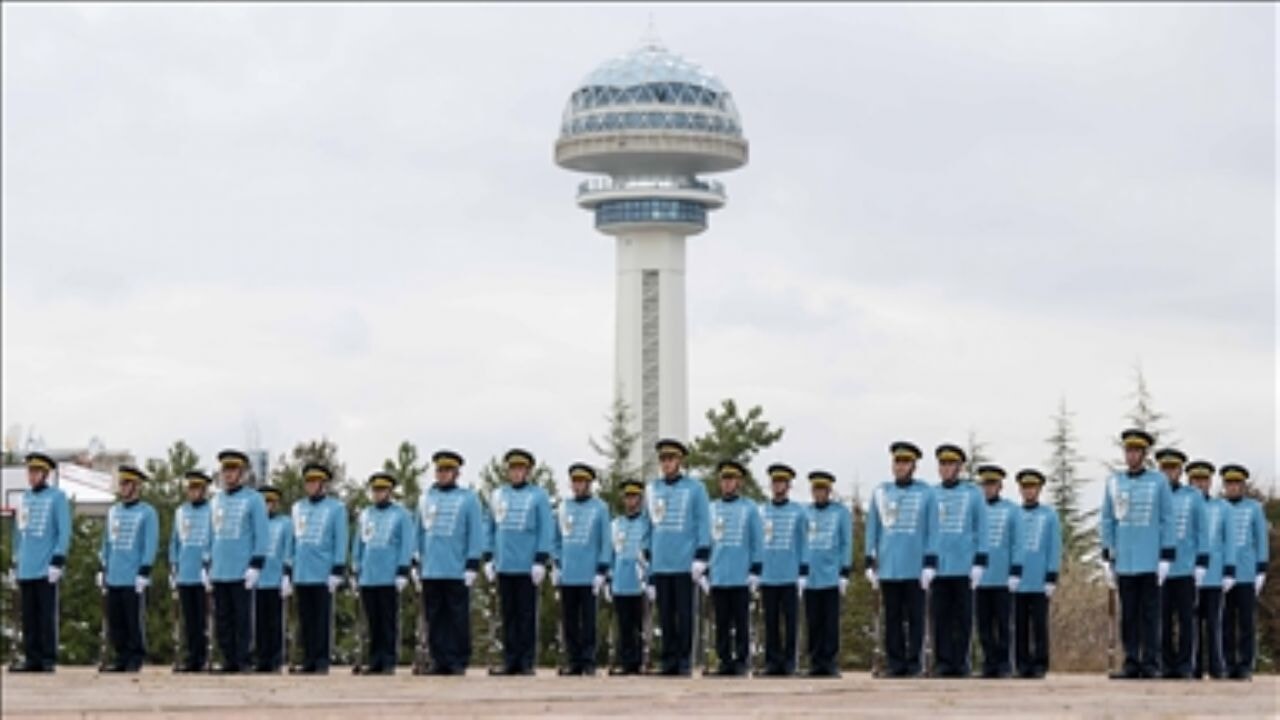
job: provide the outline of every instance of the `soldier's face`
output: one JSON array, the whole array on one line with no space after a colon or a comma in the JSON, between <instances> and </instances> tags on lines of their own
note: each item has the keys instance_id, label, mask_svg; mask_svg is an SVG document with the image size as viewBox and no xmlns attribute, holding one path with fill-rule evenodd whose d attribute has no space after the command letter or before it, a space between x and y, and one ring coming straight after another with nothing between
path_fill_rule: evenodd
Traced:
<instances>
[{"instance_id":1,"label":"soldier's face","mask_svg":"<svg viewBox=\"0 0 1280 720\"><path fill-rule=\"evenodd\" d=\"M1145 448L1133 447L1125 447L1125 460L1126 464L1130 470L1135 470L1140 469L1143 465L1145 460L1146 452Z\"/></svg>"},{"instance_id":2,"label":"soldier's face","mask_svg":"<svg viewBox=\"0 0 1280 720\"><path fill-rule=\"evenodd\" d=\"M242 475L242 469L238 466L223 466L220 471L220 476L225 487L230 488L238 487L241 483Z\"/></svg>"},{"instance_id":3,"label":"soldier's face","mask_svg":"<svg viewBox=\"0 0 1280 720\"><path fill-rule=\"evenodd\" d=\"M1020 491L1024 502L1037 502L1040 494L1042 485L1037 484L1020 485Z\"/></svg>"},{"instance_id":4,"label":"soldier's face","mask_svg":"<svg viewBox=\"0 0 1280 720\"><path fill-rule=\"evenodd\" d=\"M391 492L389 488L375 488L371 490L371 495L373 502L378 504L386 502L389 498Z\"/></svg>"},{"instance_id":5,"label":"soldier's face","mask_svg":"<svg viewBox=\"0 0 1280 720\"><path fill-rule=\"evenodd\" d=\"M662 474L667 477L672 477L679 473L680 465L680 456L676 453L663 453L659 455L659 464Z\"/></svg>"},{"instance_id":6,"label":"soldier's face","mask_svg":"<svg viewBox=\"0 0 1280 720\"><path fill-rule=\"evenodd\" d=\"M1176 484L1180 482L1182 471L1182 465L1162 465L1161 469L1170 482Z\"/></svg>"},{"instance_id":7,"label":"soldier's face","mask_svg":"<svg viewBox=\"0 0 1280 720\"><path fill-rule=\"evenodd\" d=\"M624 496L624 505L628 514L633 514L639 511L643 501L643 495L636 493L629 493Z\"/></svg>"},{"instance_id":8,"label":"soldier's face","mask_svg":"<svg viewBox=\"0 0 1280 720\"><path fill-rule=\"evenodd\" d=\"M739 482L739 477L735 475L721 475L719 479L719 484L722 497L737 494Z\"/></svg>"},{"instance_id":9,"label":"soldier's face","mask_svg":"<svg viewBox=\"0 0 1280 720\"><path fill-rule=\"evenodd\" d=\"M274 495L264 495L265 502L268 512L273 514L276 513L279 507L279 499Z\"/></svg>"},{"instance_id":10,"label":"soldier's face","mask_svg":"<svg viewBox=\"0 0 1280 720\"><path fill-rule=\"evenodd\" d=\"M944 461L939 463L939 474L941 479L946 482L950 482L958 476L961 466L958 461Z\"/></svg>"},{"instance_id":11,"label":"soldier's face","mask_svg":"<svg viewBox=\"0 0 1280 720\"><path fill-rule=\"evenodd\" d=\"M572 491L575 497L581 498L589 496L591 488L590 480L574 478L571 482Z\"/></svg>"},{"instance_id":12,"label":"soldier's face","mask_svg":"<svg viewBox=\"0 0 1280 720\"><path fill-rule=\"evenodd\" d=\"M830 488L826 486L812 486L811 491L812 497L815 503L819 504L823 504L828 502L830 498Z\"/></svg>"},{"instance_id":13,"label":"soldier's face","mask_svg":"<svg viewBox=\"0 0 1280 720\"><path fill-rule=\"evenodd\" d=\"M118 491L121 498L125 500L132 500L138 495L138 484L135 480L121 479L118 484Z\"/></svg>"},{"instance_id":14,"label":"soldier's face","mask_svg":"<svg viewBox=\"0 0 1280 720\"><path fill-rule=\"evenodd\" d=\"M986 498L988 500L994 499L1000 495L1002 488L1002 484L998 482L988 482L983 484L983 491Z\"/></svg>"},{"instance_id":15,"label":"soldier's face","mask_svg":"<svg viewBox=\"0 0 1280 720\"><path fill-rule=\"evenodd\" d=\"M1203 493L1207 495L1209 494L1211 487L1211 478L1207 477L1196 477L1191 479L1191 484Z\"/></svg>"},{"instance_id":16,"label":"soldier's face","mask_svg":"<svg viewBox=\"0 0 1280 720\"><path fill-rule=\"evenodd\" d=\"M513 485L523 485L527 480L529 469L528 465L520 464L515 464L507 466L507 473L508 481Z\"/></svg>"},{"instance_id":17,"label":"soldier's face","mask_svg":"<svg viewBox=\"0 0 1280 720\"><path fill-rule=\"evenodd\" d=\"M189 484L186 490L186 496L188 500L193 502L202 499L205 494L205 488L203 483Z\"/></svg>"},{"instance_id":18,"label":"soldier's face","mask_svg":"<svg viewBox=\"0 0 1280 720\"><path fill-rule=\"evenodd\" d=\"M453 468L446 468L437 466L435 469L435 477L438 484L445 486L453 485L457 477L457 471Z\"/></svg>"},{"instance_id":19,"label":"soldier's face","mask_svg":"<svg viewBox=\"0 0 1280 720\"><path fill-rule=\"evenodd\" d=\"M772 481L772 492L775 500L781 500L786 498L789 496L790 488L790 483L785 480L776 479Z\"/></svg>"},{"instance_id":20,"label":"soldier's face","mask_svg":"<svg viewBox=\"0 0 1280 720\"><path fill-rule=\"evenodd\" d=\"M904 480L913 476L915 469L915 461L903 459L895 459L892 464L892 471L896 480Z\"/></svg>"},{"instance_id":21,"label":"soldier's face","mask_svg":"<svg viewBox=\"0 0 1280 720\"><path fill-rule=\"evenodd\" d=\"M309 480L304 480L304 488L306 493L310 496L314 497L321 493L323 489L323 483L319 480Z\"/></svg>"},{"instance_id":22,"label":"soldier's face","mask_svg":"<svg viewBox=\"0 0 1280 720\"><path fill-rule=\"evenodd\" d=\"M28 483L30 487L34 488L45 482L48 471L39 468L29 467L27 470Z\"/></svg>"},{"instance_id":23,"label":"soldier's face","mask_svg":"<svg viewBox=\"0 0 1280 720\"><path fill-rule=\"evenodd\" d=\"M1240 481L1224 482L1223 489L1224 495L1229 499L1234 499L1242 497L1244 493L1244 483Z\"/></svg>"}]
</instances>

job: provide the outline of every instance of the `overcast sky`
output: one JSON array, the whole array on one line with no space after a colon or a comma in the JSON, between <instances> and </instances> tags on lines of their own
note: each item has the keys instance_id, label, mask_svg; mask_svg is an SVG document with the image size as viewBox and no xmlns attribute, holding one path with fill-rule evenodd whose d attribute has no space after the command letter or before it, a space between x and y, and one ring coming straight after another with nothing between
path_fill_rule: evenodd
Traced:
<instances>
[{"instance_id":1,"label":"overcast sky","mask_svg":"<svg viewBox=\"0 0 1280 720\"><path fill-rule=\"evenodd\" d=\"M597 7L13 6L3 6L3 424L31 426L52 446L82 445L93 435L146 459L183 437L207 458L256 429L274 458L300 441L328 435L357 477L376 469L401 440L460 449L474 465L518 443L562 468L590 454L586 437L603 432L613 379L614 246L573 202L578 177L553 165L552 150L565 100L594 66L637 45L652 11L663 42L717 74L734 93L751 147L750 165L726 176L730 202L689 245L688 297L691 431L703 431L702 411L726 397L762 406L786 436L762 458L833 470L844 493L887 476L887 442L906 437L928 447L975 432L1007 468L1042 463L1058 399L1074 410L1088 473L1113 454L1138 363L1189 454L1243 462L1268 481L1276 475L1276 20L1273 6L659 6Z\"/></svg>"}]
</instances>

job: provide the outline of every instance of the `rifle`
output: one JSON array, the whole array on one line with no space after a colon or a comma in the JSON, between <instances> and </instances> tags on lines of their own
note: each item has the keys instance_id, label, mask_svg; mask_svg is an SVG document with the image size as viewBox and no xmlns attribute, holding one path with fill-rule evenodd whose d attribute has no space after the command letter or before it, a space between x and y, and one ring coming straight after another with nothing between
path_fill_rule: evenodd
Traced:
<instances>
[{"instance_id":1,"label":"rifle","mask_svg":"<svg viewBox=\"0 0 1280 720\"><path fill-rule=\"evenodd\" d=\"M214 596L211 588L205 590L205 599L206 659L206 670L211 672L214 667L213 657L214 649L213 635L215 630L214 615Z\"/></svg>"},{"instance_id":2,"label":"rifle","mask_svg":"<svg viewBox=\"0 0 1280 720\"><path fill-rule=\"evenodd\" d=\"M883 617L884 611L882 594L878 587L872 589L875 606L875 613L873 619L873 633L874 637L872 663L872 677L878 678L884 675Z\"/></svg>"},{"instance_id":3,"label":"rifle","mask_svg":"<svg viewBox=\"0 0 1280 720\"><path fill-rule=\"evenodd\" d=\"M751 669L751 675L758 676L763 674L763 651L761 639L761 633L765 632L761 592L758 586L755 591L750 593L749 600L751 607L750 613L749 640L750 657L748 661Z\"/></svg>"},{"instance_id":4,"label":"rifle","mask_svg":"<svg viewBox=\"0 0 1280 720\"><path fill-rule=\"evenodd\" d=\"M557 675L565 675L569 672L566 663L566 646L564 624L564 606L562 598L560 586L554 587L554 597L559 607L556 612L557 622L557 641L558 645L557 654ZM538 621L538 617L535 613L535 628ZM538 647L535 642L535 654Z\"/></svg>"},{"instance_id":5,"label":"rifle","mask_svg":"<svg viewBox=\"0 0 1280 720\"><path fill-rule=\"evenodd\" d=\"M352 674L362 674L366 668L368 656L365 639L365 620L362 595L355 576L353 576L349 587L356 600L355 628L356 632L356 646L353 657Z\"/></svg>"},{"instance_id":6,"label":"rifle","mask_svg":"<svg viewBox=\"0 0 1280 720\"><path fill-rule=\"evenodd\" d=\"M183 656L183 644L181 640L182 619L181 615L179 591L175 576L171 572L169 576L171 607L172 636L174 652L173 672L177 672L184 663Z\"/></svg>"},{"instance_id":7,"label":"rifle","mask_svg":"<svg viewBox=\"0 0 1280 720\"><path fill-rule=\"evenodd\" d=\"M925 677L931 677L933 673L933 625L931 616L932 612L931 589L926 589L924 601L924 632L922 653L923 653L922 665Z\"/></svg>"},{"instance_id":8,"label":"rifle","mask_svg":"<svg viewBox=\"0 0 1280 720\"><path fill-rule=\"evenodd\" d=\"M414 605L416 612L415 637L415 644L412 669L413 675L422 675L427 673L429 662L429 648L428 644L429 620L427 616L425 596L420 577L415 568L415 573L417 582L413 583L416 590L416 601Z\"/></svg>"},{"instance_id":9,"label":"rifle","mask_svg":"<svg viewBox=\"0 0 1280 720\"><path fill-rule=\"evenodd\" d=\"M704 593L700 585L695 582L693 591L697 599L696 605L706 616L701 618L702 633L698 637L701 644L702 672L704 676L713 674L711 663L712 647L714 643L715 621L713 603L705 602ZM703 578L708 578L709 572Z\"/></svg>"},{"instance_id":10,"label":"rifle","mask_svg":"<svg viewBox=\"0 0 1280 720\"><path fill-rule=\"evenodd\" d=\"M653 637L652 604L649 600L647 589L642 586L641 597L642 641L641 656L642 674L650 674L652 670L652 651Z\"/></svg>"},{"instance_id":11,"label":"rifle","mask_svg":"<svg viewBox=\"0 0 1280 720\"><path fill-rule=\"evenodd\" d=\"M496 574L495 579L490 582L486 577L486 585L488 589L488 640L490 660L488 670L490 674L497 674L505 667L505 660L503 656L503 645L501 639L501 621Z\"/></svg>"}]
</instances>

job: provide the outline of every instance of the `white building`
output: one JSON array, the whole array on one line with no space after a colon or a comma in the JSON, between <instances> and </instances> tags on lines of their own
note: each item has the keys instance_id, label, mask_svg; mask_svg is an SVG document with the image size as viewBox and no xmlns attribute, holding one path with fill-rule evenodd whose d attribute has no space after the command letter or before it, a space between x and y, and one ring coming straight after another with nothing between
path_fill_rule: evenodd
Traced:
<instances>
[{"instance_id":1,"label":"white building","mask_svg":"<svg viewBox=\"0 0 1280 720\"><path fill-rule=\"evenodd\" d=\"M748 162L748 145L730 92L713 76L650 39L634 51L605 63L588 75L570 97L555 147L555 162L563 168L599 175L580 184L577 199L580 207L594 211L596 230L616 238L616 387L635 418L640 441L636 463L651 469L654 444L659 437L688 438L687 368L685 290L685 239L706 229L708 212L724 205L726 198L723 186L698 175L737 169Z\"/></svg>"}]
</instances>

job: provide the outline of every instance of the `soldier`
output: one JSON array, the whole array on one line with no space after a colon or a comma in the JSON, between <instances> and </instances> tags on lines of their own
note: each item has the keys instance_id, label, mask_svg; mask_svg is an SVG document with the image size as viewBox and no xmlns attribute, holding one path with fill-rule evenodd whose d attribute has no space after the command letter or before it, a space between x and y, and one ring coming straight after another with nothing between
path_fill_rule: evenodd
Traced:
<instances>
[{"instance_id":1,"label":"soldier","mask_svg":"<svg viewBox=\"0 0 1280 720\"><path fill-rule=\"evenodd\" d=\"M427 673L433 675L464 675L472 654L470 624L470 589L474 584L485 544L485 528L479 501L473 491L458 486L457 481L463 462L462 456L452 450L438 450L433 456L435 482L419 499L415 522L422 608L428 627L428 646L431 662Z\"/></svg>"},{"instance_id":2,"label":"soldier","mask_svg":"<svg viewBox=\"0 0 1280 720\"><path fill-rule=\"evenodd\" d=\"M1179 450L1167 448L1155 452L1156 461L1168 480L1172 495L1175 550L1175 557L1162 589L1162 659L1163 677L1170 679L1190 679L1193 675L1196 594L1207 572L1208 558L1208 538L1203 494L1197 489L1180 482L1187 456Z\"/></svg>"},{"instance_id":3,"label":"soldier","mask_svg":"<svg viewBox=\"0 0 1280 720\"><path fill-rule=\"evenodd\" d=\"M846 594L853 560L852 521L850 512L843 504L831 502L831 489L835 480L831 473L819 469L809 473L813 502L808 511L807 563L809 567L808 581L801 584L805 605L810 661L809 677L839 677L838 658L840 631L840 598Z\"/></svg>"},{"instance_id":4,"label":"soldier","mask_svg":"<svg viewBox=\"0 0 1280 720\"><path fill-rule=\"evenodd\" d=\"M553 583L559 589L567 665L560 671L562 675L596 675L596 599L606 584L613 551L609 530L610 524L609 511L605 503L591 494L592 484L596 478L596 470L583 463L574 463L568 469L574 498L560 505L555 531L553 547L554 556Z\"/></svg>"},{"instance_id":5,"label":"soldier","mask_svg":"<svg viewBox=\"0 0 1280 720\"><path fill-rule=\"evenodd\" d=\"M368 481L372 504L360 511L351 553L353 574L358 586L368 626L369 649L365 674L394 674L398 660L399 596L408 585L411 564L416 544L412 521L407 511L391 498L397 479L388 472L374 472Z\"/></svg>"},{"instance_id":6,"label":"soldier","mask_svg":"<svg viewBox=\"0 0 1280 720\"><path fill-rule=\"evenodd\" d=\"M1001 497L1002 483L1007 473L999 465L983 464L977 470L986 499L988 564L976 593L975 600L978 632L983 658L982 678L1008 678L1012 673L1010 654L1011 593L1009 585L1018 514L1017 505Z\"/></svg>"},{"instance_id":7,"label":"soldier","mask_svg":"<svg viewBox=\"0 0 1280 720\"><path fill-rule=\"evenodd\" d=\"M32 452L26 458L28 489L23 492L12 542L12 555L20 595L24 662L10 667L14 672L53 672L57 663L59 594L58 585L63 574L72 531L69 504L62 490L50 484L50 476L58 468L53 459L44 453Z\"/></svg>"},{"instance_id":8,"label":"soldier","mask_svg":"<svg viewBox=\"0 0 1280 720\"><path fill-rule=\"evenodd\" d=\"M333 613L335 594L342 584L346 573L348 538L348 517L344 503L326 495L326 486L332 479L332 471L323 464L312 462L304 465L302 472L306 497L294 502L291 509L294 534L294 550L293 583L295 587L300 632L303 648L303 661L298 671L304 674L327 674L331 663Z\"/></svg>"},{"instance_id":9,"label":"soldier","mask_svg":"<svg viewBox=\"0 0 1280 720\"><path fill-rule=\"evenodd\" d=\"M1223 646L1228 678L1236 680L1250 680L1254 669L1255 653L1255 623L1256 601L1265 583L1269 554L1267 523L1260 502L1245 496L1245 482L1249 477L1249 471L1239 464L1228 464L1221 468L1225 497L1230 506L1228 537L1235 563L1235 568L1241 579L1228 584L1224 577Z\"/></svg>"},{"instance_id":10,"label":"soldier","mask_svg":"<svg viewBox=\"0 0 1280 720\"><path fill-rule=\"evenodd\" d=\"M708 494L702 482L685 474L681 466L689 451L684 444L675 439L662 439L655 444L662 476L650 482L648 492L649 514L653 522L651 580L655 590L660 622L662 643L661 674L665 676L687 676L691 675L695 611L693 585L700 582L706 574L711 542Z\"/></svg>"},{"instance_id":11,"label":"soldier","mask_svg":"<svg viewBox=\"0 0 1280 720\"><path fill-rule=\"evenodd\" d=\"M248 456L237 450L224 450L218 454L223 491L214 496L211 502L213 533L210 576L212 581L217 642L224 661L219 672L244 672L250 670L250 647L252 638L253 592L257 586L266 557L269 537L266 507L260 493L245 484L250 472Z\"/></svg>"},{"instance_id":12,"label":"soldier","mask_svg":"<svg viewBox=\"0 0 1280 720\"><path fill-rule=\"evenodd\" d=\"M932 489L913 477L917 462L922 455L918 447L909 442L900 441L891 444L893 481L882 483L874 492L868 512L865 534L867 577L873 588L881 587L885 617L884 643L888 677L915 677L921 673L925 595L936 571L937 559L931 530L936 512L936 500Z\"/></svg>"},{"instance_id":13,"label":"soldier","mask_svg":"<svg viewBox=\"0 0 1280 720\"><path fill-rule=\"evenodd\" d=\"M627 480L622 483L623 513L612 520L613 566L610 575L610 587L617 618L618 644L617 667L610 674L625 675L636 675L642 672L642 635L646 610L645 595L652 588L647 586L651 531L650 519L643 511L644 484L635 480Z\"/></svg>"},{"instance_id":14,"label":"soldier","mask_svg":"<svg viewBox=\"0 0 1280 720\"><path fill-rule=\"evenodd\" d=\"M1122 432L1126 469L1115 473L1109 479L1104 494L1101 515L1102 556L1108 585L1114 589L1118 584L1121 608L1121 633L1125 656L1123 669L1112 677L1118 679L1159 678L1159 590L1166 578L1175 555L1172 495L1167 479L1161 474L1146 467L1146 454L1153 443L1153 436L1138 428Z\"/></svg>"},{"instance_id":15,"label":"soldier","mask_svg":"<svg viewBox=\"0 0 1280 720\"><path fill-rule=\"evenodd\" d=\"M199 470L190 470L185 475L187 501L176 509L168 552L172 586L177 586L185 643L185 653L180 663L175 665L176 672L198 672L204 670L208 661L207 653L208 643L206 620L208 594L213 590L209 570L212 547L212 527L210 506L206 498L207 488L212 482L210 476Z\"/></svg>"},{"instance_id":16,"label":"soldier","mask_svg":"<svg viewBox=\"0 0 1280 720\"><path fill-rule=\"evenodd\" d=\"M107 623L113 649L114 663L101 667L104 672L139 672L146 658L145 635L145 594L151 583L150 575L157 549L159 528L155 510L150 504L140 500L141 484L148 479L142 471L130 465L120 465L117 471L119 501L109 509L98 558L103 569L97 574L97 586L106 590L108 616L102 620Z\"/></svg>"},{"instance_id":17,"label":"soldier","mask_svg":"<svg viewBox=\"0 0 1280 720\"><path fill-rule=\"evenodd\" d=\"M788 464L776 463L767 468L771 481L772 500L761 506L763 540L761 590L764 609L765 641L764 675L769 676L792 676L796 670L798 623L797 607L799 584L807 581L809 569L804 559L807 552L807 512L803 506L788 499L795 472Z\"/></svg>"},{"instance_id":18,"label":"soldier","mask_svg":"<svg viewBox=\"0 0 1280 720\"><path fill-rule=\"evenodd\" d=\"M758 592L762 563L762 529L759 509L750 501L739 497L739 486L747 472L745 467L736 461L728 460L720 462L717 468L721 497L711 505L711 532L712 542L709 572L711 597L715 615L716 649L719 665L718 676L742 676L747 674L750 663L750 595Z\"/></svg>"},{"instance_id":19,"label":"soldier","mask_svg":"<svg viewBox=\"0 0 1280 720\"><path fill-rule=\"evenodd\" d=\"M1061 535L1058 515L1053 509L1039 505L1038 499L1045 481L1044 475L1036 469L1022 469L1016 476L1024 502L1018 515L1013 562L1010 571L1009 586L1014 595L1016 669L1020 677L1031 679L1044 678L1049 666L1048 606L1056 588L1061 557Z\"/></svg>"},{"instance_id":20,"label":"soldier","mask_svg":"<svg viewBox=\"0 0 1280 720\"><path fill-rule=\"evenodd\" d=\"M547 492L529 481L529 475L535 465L534 455L524 449L511 449L503 456L509 483L493 492L494 537L493 542L494 557L484 568L490 582L497 578L502 620L504 665L491 671L495 675L533 675L535 666L538 588L545 577L553 542L554 524Z\"/></svg>"},{"instance_id":21,"label":"soldier","mask_svg":"<svg viewBox=\"0 0 1280 720\"><path fill-rule=\"evenodd\" d=\"M961 448L952 444L942 444L935 451L941 481L935 492L937 505L936 524L932 531L938 550L937 576L932 585L931 619L934 635L935 674L940 677L967 677L970 673L969 660L972 631L973 607L973 593L980 583L988 561L986 516L982 493L971 481L961 481L959 474L967 456Z\"/></svg>"},{"instance_id":22,"label":"soldier","mask_svg":"<svg viewBox=\"0 0 1280 720\"><path fill-rule=\"evenodd\" d=\"M1205 501L1206 532L1208 539L1208 566L1198 591L1197 606L1197 640L1193 657L1193 674L1196 679L1202 678L1206 672L1214 679L1222 679L1226 674L1222 644L1222 614L1224 589L1234 583L1235 568L1234 549L1229 540L1229 523L1230 505L1223 497L1211 498L1210 493L1215 467L1206 460L1195 460L1186 465L1186 472L1190 481L1202 495Z\"/></svg>"},{"instance_id":23,"label":"soldier","mask_svg":"<svg viewBox=\"0 0 1280 720\"><path fill-rule=\"evenodd\" d=\"M255 637L256 672L278 673L285 664L285 622L283 610L285 601L292 593L292 570L294 551L294 541L291 517L281 511L281 492L277 487L261 486L258 491L265 502L268 514L268 550L257 588L254 594L255 608Z\"/></svg>"}]
</instances>

